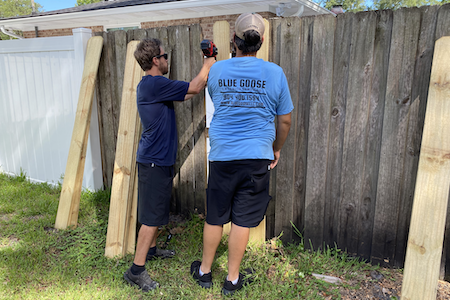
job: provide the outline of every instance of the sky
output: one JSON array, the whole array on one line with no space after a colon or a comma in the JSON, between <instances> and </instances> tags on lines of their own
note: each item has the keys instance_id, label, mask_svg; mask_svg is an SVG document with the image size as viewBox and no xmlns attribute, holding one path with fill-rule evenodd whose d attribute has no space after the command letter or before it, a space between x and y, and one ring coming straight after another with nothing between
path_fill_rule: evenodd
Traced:
<instances>
[{"instance_id":1,"label":"sky","mask_svg":"<svg viewBox=\"0 0 450 300\"><path fill-rule=\"evenodd\" d=\"M36 3L38 3L44 7L42 8L46 11L49 11L62 9L67 8L74 7L77 1L75 0L35 0Z\"/></svg>"}]
</instances>

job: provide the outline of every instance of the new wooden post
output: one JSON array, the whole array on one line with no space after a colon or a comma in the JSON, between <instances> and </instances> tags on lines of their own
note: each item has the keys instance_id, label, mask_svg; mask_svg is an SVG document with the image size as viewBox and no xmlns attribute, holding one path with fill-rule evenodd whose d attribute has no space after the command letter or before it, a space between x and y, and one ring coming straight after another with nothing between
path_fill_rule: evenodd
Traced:
<instances>
[{"instance_id":1,"label":"new wooden post","mask_svg":"<svg viewBox=\"0 0 450 300\"><path fill-rule=\"evenodd\" d=\"M96 79L101 53L103 46L103 37L97 36L89 39L87 45L85 61L75 119L70 147L64 177L59 203L55 224L55 229L65 229L69 226L76 226L77 224L80 198L88 139L91 115Z\"/></svg>"},{"instance_id":2,"label":"new wooden post","mask_svg":"<svg viewBox=\"0 0 450 300\"><path fill-rule=\"evenodd\" d=\"M437 288L442 250L449 191L450 177L450 57L450 37L444 37L436 41L429 89L424 128L421 147L409 235L406 256L403 282L402 287L402 300L427 300L436 299Z\"/></svg>"},{"instance_id":3,"label":"new wooden post","mask_svg":"<svg viewBox=\"0 0 450 300\"><path fill-rule=\"evenodd\" d=\"M213 40L216 45L218 49L217 61L231 58L230 57L230 44L231 40L230 33L230 27L228 21L219 21L214 24L213 29ZM266 220L265 216L262 222L256 227L250 229L249 241L256 243L264 243L265 239L266 225ZM270 33L269 22L264 18L265 28L264 41L260 49L257 53L257 57L268 61L269 57ZM223 234L229 234L231 227L231 223L226 223L223 228Z\"/></svg>"},{"instance_id":4,"label":"new wooden post","mask_svg":"<svg viewBox=\"0 0 450 300\"><path fill-rule=\"evenodd\" d=\"M136 88L143 75L143 71L137 62L134 57L134 52L139 41L131 41L127 47L120 117L113 177L107 235L105 251L105 256L112 258L116 256L123 256L130 249L128 246L129 240L128 235L133 235L134 229L129 226L136 226L132 224L131 220L135 214L131 211L136 208L133 203L135 187L136 149L136 136L139 132L140 121L137 110L136 95Z\"/></svg>"}]
</instances>

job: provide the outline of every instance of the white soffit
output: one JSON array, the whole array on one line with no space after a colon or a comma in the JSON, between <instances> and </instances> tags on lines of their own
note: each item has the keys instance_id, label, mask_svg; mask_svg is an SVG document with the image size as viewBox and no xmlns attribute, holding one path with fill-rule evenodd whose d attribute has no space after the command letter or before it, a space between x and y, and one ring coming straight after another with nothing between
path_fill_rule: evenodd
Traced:
<instances>
[{"instance_id":1,"label":"white soffit","mask_svg":"<svg viewBox=\"0 0 450 300\"><path fill-rule=\"evenodd\" d=\"M96 26L105 26L109 27L131 22L135 23L207 17L214 16L238 14L249 12L270 12L270 5L277 5L279 1L271 0L264 0L260 1L250 0L186 0L173 2L130 6L117 8L101 9L89 11L65 13L50 15L21 18L5 20L0 21L0 25L4 25L7 29L13 29L25 31L34 31L36 26L40 30L81 27ZM331 12L308 0L303 0L305 7L304 16L310 15L327 14Z\"/></svg>"}]
</instances>

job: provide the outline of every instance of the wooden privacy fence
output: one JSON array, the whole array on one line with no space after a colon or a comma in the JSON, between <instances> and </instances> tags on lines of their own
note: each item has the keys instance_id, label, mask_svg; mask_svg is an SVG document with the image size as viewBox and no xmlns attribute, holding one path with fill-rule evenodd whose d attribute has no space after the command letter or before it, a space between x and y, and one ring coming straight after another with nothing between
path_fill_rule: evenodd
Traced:
<instances>
[{"instance_id":1,"label":"wooden privacy fence","mask_svg":"<svg viewBox=\"0 0 450 300\"><path fill-rule=\"evenodd\" d=\"M291 131L282 152L279 164L272 173L271 192L273 198L267 211L267 239L282 233L285 241L299 240L292 227L291 221L315 249L324 245L346 249L349 253L377 262L399 266L403 265L412 204L435 39L450 34L450 5L417 8L342 14L337 17L326 16L274 19L270 20L271 35L270 60L280 65L286 73L294 103ZM97 95L99 109L104 181L106 186L111 186L118 126L126 47L127 42L145 37L159 37L170 57L170 78L190 81L198 72L202 63L200 50L201 30L199 25L103 33L104 45L99 72L99 87ZM205 112L204 101L198 98L176 105L179 146L172 207L173 213L204 212L206 180ZM449 250L450 219L448 217L445 244ZM450 250L444 252L443 260L450 263Z\"/></svg>"},{"instance_id":2,"label":"wooden privacy fence","mask_svg":"<svg viewBox=\"0 0 450 300\"><path fill-rule=\"evenodd\" d=\"M336 245L352 254L377 262L399 266L403 265L412 204L434 44L437 38L450 34L450 5L439 7L427 7L340 15L336 18L321 16L313 18L272 20L272 60L285 69L294 101L293 124L272 184L273 201L270 205L267 217L268 236L275 236L283 231L285 240L296 239L290 221L302 232L306 241L310 240L314 248Z\"/></svg>"}]
</instances>

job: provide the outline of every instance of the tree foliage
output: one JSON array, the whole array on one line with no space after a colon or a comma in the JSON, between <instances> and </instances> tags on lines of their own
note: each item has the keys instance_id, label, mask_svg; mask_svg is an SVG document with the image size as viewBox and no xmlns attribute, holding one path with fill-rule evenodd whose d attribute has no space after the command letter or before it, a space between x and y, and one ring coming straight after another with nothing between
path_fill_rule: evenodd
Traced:
<instances>
[{"instance_id":1,"label":"tree foliage","mask_svg":"<svg viewBox=\"0 0 450 300\"><path fill-rule=\"evenodd\" d=\"M435 0L399 0L395 1L391 0L374 0L372 9L375 10L392 9L394 10L403 7L416 7L434 5L441 5L450 2L450 0L441 0L443 1Z\"/></svg>"},{"instance_id":2,"label":"tree foliage","mask_svg":"<svg viewBox=\"0 0 450 300\"><path fill-rule=\"evenodd\" d=\"M25 15L29 15L33 12L31 1L29 0L0 0L0 18L7 18L21 16ZM0 32L0 40L8 40L13 38ZM37 12L43 11L43 6L35 2L35 8ZM21 31L14 31L15 34L21 35Z\"/></svg>"},{"instance_id":3,"label":"tree foliage","mask_svg":"<svg viewBox=\"0 0 450 300\"><path fill-rule=\"evenodd\" d=\"M441 5L446 3L450 3L450 0L375 0L371 1L357 0L323 0L319 3L323 6L328 9L330 9L334 6L341 6L345 12L354 12L366 10L379 10L390 9L394 10L403 7L416 7L432 5Z\"/></svg>"},{"instance_id":4,"label":"tree foliage","mask_svg":"<svg viewBox=\"0 0 450 300\"><path fill-rule=\"evenodd\" d=\"M103 1L104 0L77 0L77 2L75 6L81 6L83 5L95 3Z\"/></svg>"},{"instance_id":5,"label":"tree foliage","mask_svg":"<svg viewBox=\"0 0 450 300\"><path fill-rule=\"evenodd\" d=\"M16 17L17 16L30 15L32 12L32 5L30 0L0 0L0 18ZM42 11L42 6L38 3L35 2L35 5L36 11Z\"/></svg>"}]
</instances>

